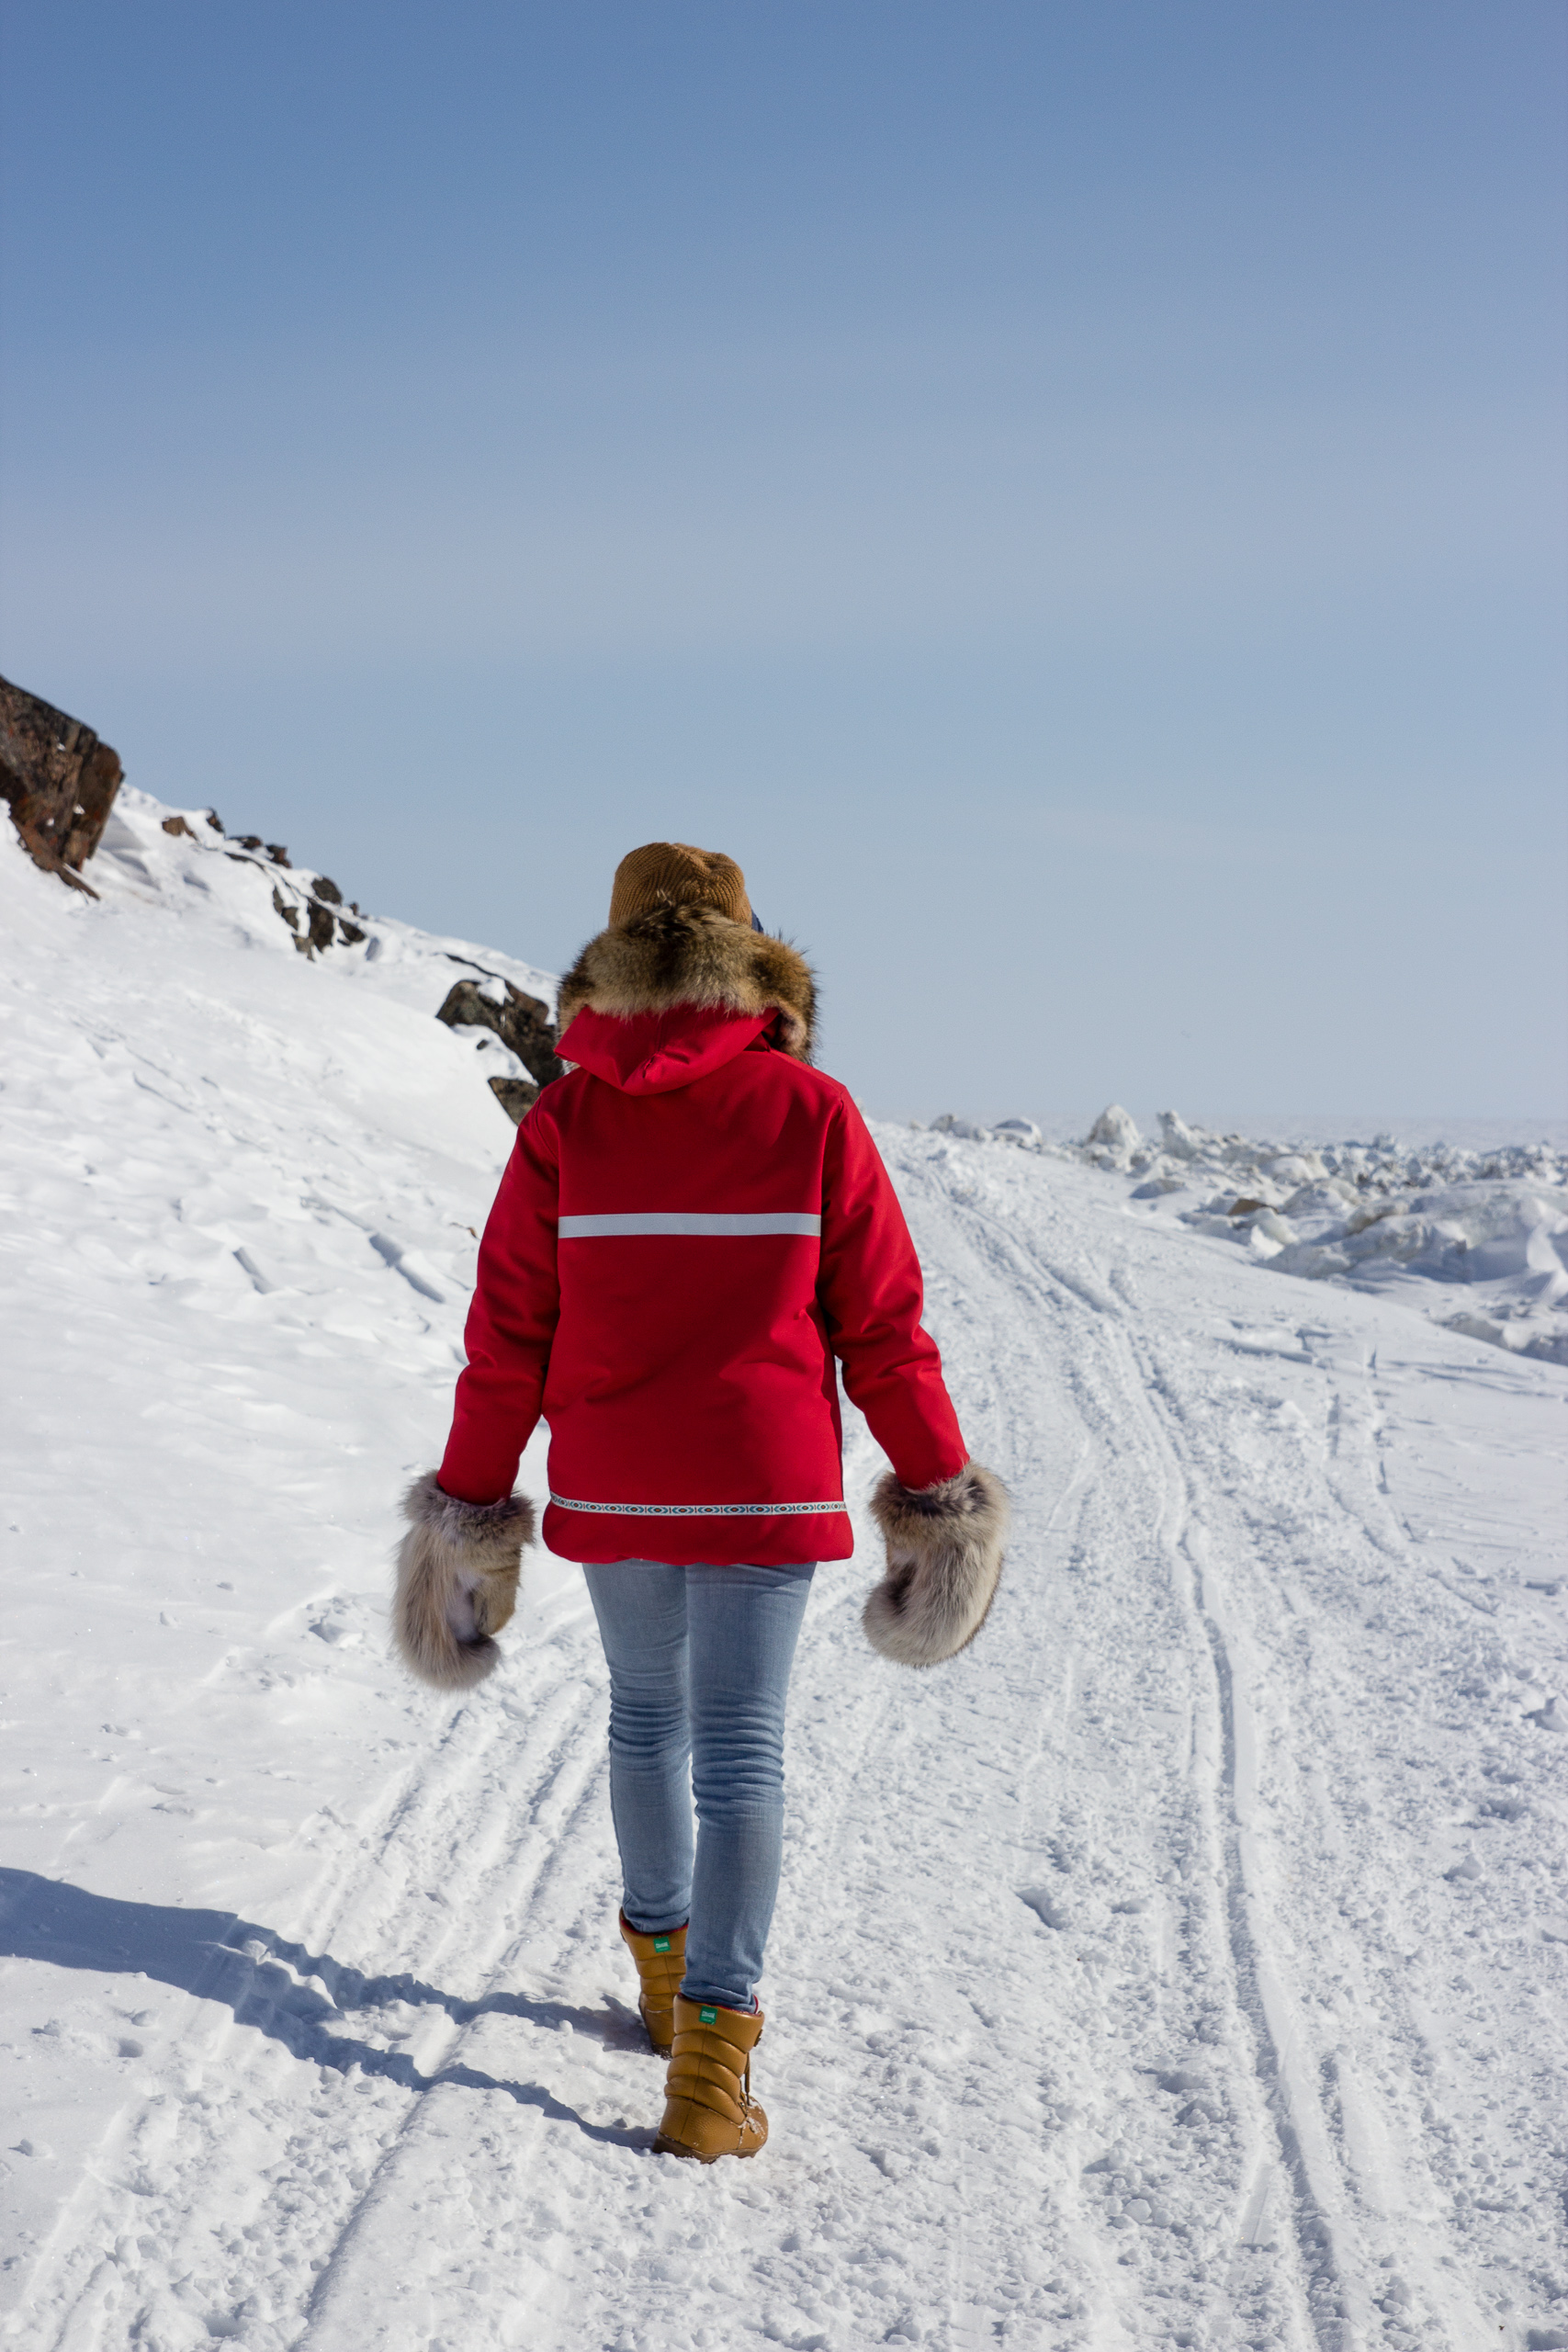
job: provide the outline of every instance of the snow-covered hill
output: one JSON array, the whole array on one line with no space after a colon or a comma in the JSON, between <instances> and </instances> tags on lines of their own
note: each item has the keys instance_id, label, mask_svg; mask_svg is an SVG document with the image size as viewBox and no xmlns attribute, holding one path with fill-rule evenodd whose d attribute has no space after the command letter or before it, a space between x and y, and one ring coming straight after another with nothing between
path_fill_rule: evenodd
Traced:
<instances>
[{"instance_id":1,"label":"snow-covered hill","mask_svg":"<svg viewBox=\"0 0 1568 2352\"><path fill-rule=\"evenodd\" d=\"M759 2064L774 2138L756 2165L700 2172L649 2154L660 2093L618 1940L604 1758L604 1677L578 1572L535 1554L504 1669L461 1706L412 1690L386 1657L386 1563L400 1483L439 1450L481 1220L513 1132L482 1080L502 1065L430 1016L464 971L549 995L549 978L489 950L364 918L310 959L272 901L311 888L133 794L78 899L0 838L0 1182L5 1185L4 1710L11 1816L0 1894L5 2340L32 2347L425 2352L685 2352L686 2346L1353 2347L1568 2346L1562 2105L1568 2021L1562 1486L1568 1370L1446 1324L1343 1267L1280 1271L1308 1212L1275 1170L1290 1243L1203 1186L1136 1197L1148 1172L949 1132L877 1129L928 1264L931 1315L971 1442L1016 1488L1020 1534L991 1625L951 1669L915 1679L874 1658L856 1623L875 1554L818 1574L796 1674L789 1841ZM848 1491L863 1498L877 1457L852 1414ZM1531 1186L1551 1228L1550 1170L1462 1180Z\"/></svg>"}]
</instances>

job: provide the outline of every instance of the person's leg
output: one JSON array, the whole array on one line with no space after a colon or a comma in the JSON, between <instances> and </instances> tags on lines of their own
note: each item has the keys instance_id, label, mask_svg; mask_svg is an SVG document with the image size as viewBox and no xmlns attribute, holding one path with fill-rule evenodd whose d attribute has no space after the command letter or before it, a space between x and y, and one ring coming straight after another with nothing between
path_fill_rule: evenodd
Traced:
<instances>
[{"instance_id":1,"label":"person's leg","mask_svg":"<svg viewBox=\"0 0 1568 2352\"><path fill-rule=\"evenodd\" d=\"M750 2010L776 1897L782 1855L784 1729L788 1679L813 1573L809 1566L793 1570L740 1566L730 1567L694 1566L687 1570L693 1781L699 1823L682 1996L688 2000Z\"/></svg>"},{"instance_id":2,"label":"person's leg","mask_svg":"<svg viewBox=\"0 0 1568 2352\"><path fill-rule=\"evenodd\" d=\"M585 1574L611 1675L610 1770L612 1812L623 1872L625 1917L638 1931L658 1935L684 1925L691 1911L694 1841L689 1769L688 1669L686 1569L634 1561L585 1566Z\"/></svg>"}]
</instances>

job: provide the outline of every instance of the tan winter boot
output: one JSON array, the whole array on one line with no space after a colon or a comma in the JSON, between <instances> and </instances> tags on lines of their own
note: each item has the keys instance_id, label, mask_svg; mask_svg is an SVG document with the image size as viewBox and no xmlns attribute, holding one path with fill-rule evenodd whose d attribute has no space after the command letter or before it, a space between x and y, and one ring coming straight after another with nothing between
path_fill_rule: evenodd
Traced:
<instances>
[{"instance_id":1,"label":"tan winter boot","mask_svg":"<svg viewBox=\"0 0 1568 2352\"><path fill-rule=\"evenodd\" d=\"M636 1960L640 1984L638 2008L654 2052L662 2057L670 2056L674 2031L674 1999L683 1974L687 1929L685 1925L663 1934L646 1934L632 1928L622 1912L619 1918L620 1932Z\"/></svg>"},{"instance_id":2,"label":"tan winter boot","mask_svg":"<svg viewBox=\"0 0 1568 2352\"><path fill-rule=\"evenodd\" d=\"M750 2094L750 2054L762 2032L763 2016L760 2009L750 2015L714 2004L697 2004L677 1995L674 2001L674 2040L666 2085L666 2104L661 2127L654 2143L656 2151L710 2163L724 2155L754 2156L769 2134L766 2114Z\"/></svg>"}]
</instances>

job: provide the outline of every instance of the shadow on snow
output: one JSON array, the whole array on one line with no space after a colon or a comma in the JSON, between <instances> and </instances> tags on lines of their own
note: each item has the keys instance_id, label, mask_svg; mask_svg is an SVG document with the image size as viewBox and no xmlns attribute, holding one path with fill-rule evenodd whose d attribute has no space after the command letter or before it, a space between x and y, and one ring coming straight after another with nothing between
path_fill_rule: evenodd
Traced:
<instances>
[{"instance_id":1,"label":"shadow on snow","mask_svg":"<svg viewBox=\"0 0 1568 2352\"><path fill-rule=\"evenodd\" d=\"M299 2060L346 2074L353 2067L417 2093L446 2086L499 2091L603 2143L641 2150L651 2143L651 2132L592 2124L538 2085L510 2083L460 2064L426 2075L403 2053L377 2047L338 2030L350 2013L400 2004L439 2008L458 2026L490 2014L511 2017L548 2030L565 2025L609 2045L626 2049L646 2048L640 2026L628 2010L615 2015L510 1993L494 1993L468 2002L406 1974L370 1976L232 1914L120 1901L24 1871L0 1867L0 1956L115 1974L141 1975L229 2007L237 2021L280 2043Z\"/></svg>"}]
</instances>

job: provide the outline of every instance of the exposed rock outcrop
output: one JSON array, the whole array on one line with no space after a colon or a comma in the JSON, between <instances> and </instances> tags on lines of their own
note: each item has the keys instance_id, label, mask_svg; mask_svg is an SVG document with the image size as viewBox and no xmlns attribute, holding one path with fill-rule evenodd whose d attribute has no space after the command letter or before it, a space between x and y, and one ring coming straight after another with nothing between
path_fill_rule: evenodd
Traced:
<instances>
[{"instance_id":1,"label":"exposed rock outcrop","mask_svg":"<svg viewBox=\"0 0 1568 2352\"><path fill-rule=\"evenodd\" d=\"M8 681L0 678L0 796L8 803L18 834L36 864L89 896L96 896L81 878L80 869L96 848L124 775L118 756L92 729Z\"/></svg>"},{"instance_id":2,"label":"exposed rock outcrop","mask_svg":"<svg viewBox=\"0 0 1568 2352\"><path fill-rule=\"evenodd\" d=\"M526 1067L534 1082L511 1077L492 1077L488 1083L513 1123L520 1121L546 1084L565 1072L555 1050L557 1033L546 1005L506 980L491 978L482 983L467 978L455 984L435 1016L452 1028L480 1027L492 1032Z\"/></svg>"},{"instance_id":3,"label":"exposed rock outcrop","mask_svg":"<svg viewBox=\"0 0 1568 2352\"><path fill-rule=\"evenodd\" d=\"M173 836L188 838L204 849L220 847L232 861L286 872L290 879L272 883L273 910L292 933L295 948L310 959L334 944L359 944L367 936L365 930L343 912L344 896L333 878L305 870L296 876L287 847L278 843L266 844L259 835L227 836L215 810L206 811L205 825L218 837L217 843L207 842L183 814L174 814L163 820L163 830ZM351 903L351 912L360 914L358 903Z\"/></svg>"},{"instance_id":4,"label":"exposed rock outcrop","mask_svg":"<svg viewBox=\"0 0 1568 2352\"><path fill-rule=\"evenodd\" d=\"M504 1077L492 1077L487 1081L501 1105L514 1124L518 1124L537 1099L542 1089L531 1081Z\"/></svg>"},{"instance_id":5,"label":"exposed rock outcrop","mask_svg":"<svg viewBox=\"0 0 1568 2352\"><path fill-rule=\"evenodd\" d=\"M18 834L36 864L92 899L98 896L81 877L79 869L98 847L124 775L118 756L90 727L0 677L0 796L9 806ZM159 819L164 832L206 854L259 869L269 888L272 910L289 933L295 949L311 961L335 944L361 946L368 936L357 903L348 904L333 878L293 866L287 846L254 834L229 835L214 809L199 814L171 811ZM451 1028L486 1031L530 1073L526 1080L510 1073L487 1078L492 1092L513 1124L520 1122L544 1086L565 1072L555 1050L557 1032L547 1004L482 967L472 967L481 977L460 979L451 989L435 1016ZM371 936L367 956L378 955L384 941ZM498 1057L486 1038L486 1052L492 1063Z\"/></svg>"}]
</instances>

